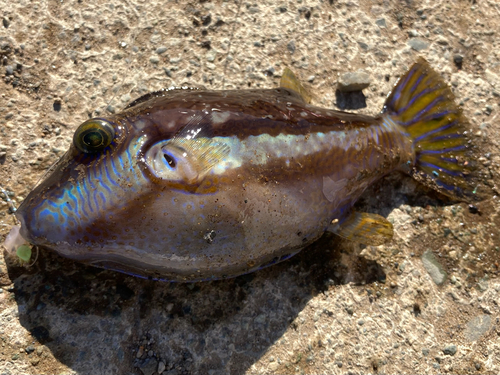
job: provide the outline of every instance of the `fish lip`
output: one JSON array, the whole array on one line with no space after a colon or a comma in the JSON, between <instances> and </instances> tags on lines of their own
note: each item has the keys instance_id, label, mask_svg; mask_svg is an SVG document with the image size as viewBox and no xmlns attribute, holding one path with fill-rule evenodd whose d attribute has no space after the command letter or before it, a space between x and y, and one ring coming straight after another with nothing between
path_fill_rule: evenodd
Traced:
<instances>
[{"instance_id":1,"label":"fish lip","mask_svg":"<svg viewBox=\"0 0 500 375\"><path fill-rule=\"evenodd\" d=\"M19 232L20 236L27 242L33 245L37 245L43 246L46 241L42 241L42 238L34 236L30 228L29 218L26 214L27 209L29 209L30 195L24 200L16 211L15 216L20 224L20 228Z\"/></svg>"},{"instance_id":2,"label":"fish lip","mask_svg":"<svg viewBox=\"0 0 500 375\"><path fill-rule=\"evenodd\" d=\"M27 227L28 227L25 217L26 209L29 203L31 192L30 192L27 197L23 200L21 204L18 208L14 214L16 218L19 222L20 224L20 235L29 242L33 242L31 241Z\"/></svg>"}]
</instances>

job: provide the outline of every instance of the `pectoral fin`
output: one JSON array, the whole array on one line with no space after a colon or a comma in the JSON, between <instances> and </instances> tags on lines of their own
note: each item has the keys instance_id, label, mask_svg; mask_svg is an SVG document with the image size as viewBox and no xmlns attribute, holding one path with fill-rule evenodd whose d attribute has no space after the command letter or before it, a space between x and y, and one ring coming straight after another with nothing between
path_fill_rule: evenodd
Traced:
<instances>
[{"instance_id":1,"label":"pectoral fin","mask_svg":"<svg viewBox=\"0 0 500 375\"><path fill-rule=\"evenodd\" d=\"M294 91L299 94L302 99L307 103L310 103L312 99L311 95L307 91L302 85L298 79L295 75L289 68L285 68L282 75L280 82L280 87L286 88Z\"/></svg>"},{"instance_id":2,"label":"pectoral fin","mask_svg":"<svg viewBox=\"0 0 500 375\"><path fill-rule=\"evenodd\" d=\"M377 214L353 212L347 219L340 224L333 222L329 230L334 233L346 239L367 245L371 245L375 246L383 244L391 240L393 236L393 226L387 219Z\"/></svg>"}]
</instances>

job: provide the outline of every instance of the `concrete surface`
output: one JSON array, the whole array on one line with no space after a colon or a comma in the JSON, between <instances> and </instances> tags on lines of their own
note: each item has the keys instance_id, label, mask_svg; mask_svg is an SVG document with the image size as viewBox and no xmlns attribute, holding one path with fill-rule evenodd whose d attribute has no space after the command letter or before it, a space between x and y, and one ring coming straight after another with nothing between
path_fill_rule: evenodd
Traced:
<instances>
[{"instance_id":1,"label":"concrete surface","mask_svg":"<svg viewBox=\"0 0 500 375\"><path fill-rule=\"evenodd\" d=\"M498 199L500 92L500 5L499 1L361 0L228 1L54 0L36 2L0 0L2 23L0 27L0 182L16 206L71 143L73 131L86 118L118 110L139 95L175 84L214 89L276 87L284 66L291 66L314 96L314 103L329 108L352 107L365 114L376 114L395 81L421 54L444 76L461 102L481 150L479 162L488 173L484 182L492 189L485 200L474 207L448 200L396 172L368 190L359 204L360 209L383 214L395 223L395 239L386 246L364 248L327 236L289 261L253 274L226 281L183 285L152 282L76 264L43 250L32 267L19 267L12 259L0 258L0 374L185 374L468 373L494 374L500 372L499 203ZM335 89L338 75L362 69L373 79L360 97L350 104ZM4 196L0 201L0 242L15 223Z\"/></svg>"}]
</instances>

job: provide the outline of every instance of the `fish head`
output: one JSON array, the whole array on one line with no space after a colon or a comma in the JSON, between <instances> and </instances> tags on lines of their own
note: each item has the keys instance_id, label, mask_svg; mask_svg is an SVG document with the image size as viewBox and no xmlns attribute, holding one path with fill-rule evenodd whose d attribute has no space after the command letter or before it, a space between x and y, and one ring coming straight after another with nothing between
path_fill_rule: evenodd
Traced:
<instances>
[{"instance_id":1,"label":"fish head","mask_svg":"<svg viewBox=\"0 0 500 375\"><path fill-rule=\"evenodd\" d=\"M119 204L137 188L137 182L128 174L137 167L137 155L144 138L134 132L133 127L119 119L94 118L87 121L80 125L74 134L73 141L66 153L54 164L22 203L15 215L21 223L21 235L33 244L53 249L65 255L76 257L102 241L109 225L102 225Z\"/></svg>"},{"instance_id":2,"label":"fish head","mask_svg":"<svg viewBox=\"0 0 500 375\"><path fill-rule=\"evenodd\" d=\"M21 236L32 244L51 249L66 257L93 264L141 275L165 260L162 256L178 252L179 248L193 248L187 239L195 239L199 246L208 243L204 235L193 236L193 223L204 219L206 196L216 193L218 177L212 173L215 165L229 153L227 145L215 142L204 134L197 120L198 127L184 126L189 119L182 118L174 120L179 111L171 111L174 127L168 128L145 116L120 116L90 119L79 126L75 133L70 148L33 189L17 210L16 215L21 223Z\"/></svg>"}]
</instances>

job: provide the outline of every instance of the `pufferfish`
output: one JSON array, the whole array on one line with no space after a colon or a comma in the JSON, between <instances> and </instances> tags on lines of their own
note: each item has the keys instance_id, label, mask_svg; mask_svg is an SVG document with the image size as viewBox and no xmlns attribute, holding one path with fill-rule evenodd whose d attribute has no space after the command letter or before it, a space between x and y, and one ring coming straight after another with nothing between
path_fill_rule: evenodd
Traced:
<instances>
[{"instance_id":1,"label":"pufferfish","mask_svg":"<svg viewBox=\"0 0 500 375\"><path fill-rule=\"evenodd\" d=\"M394 232L391 223L380 215L354 211L353 206L365 189L391 171L400 170L444 194L462 200L472 199L475 193L474 160L469 127L448 85L421 57L400 79L388 97L380 114L374 117L326 109L311 105L305 90L290 70L285 70L279 88L252 90L204 90L186 89L164 90L148 94L134 101L118 114L87 120L76 129L71 147L26 198L15 213L21 225L13 230L7 241L7 246L24 242L52 250L74 260L147 278L180 282L222 279L255 271L289 258L329 231L347 239L369 245L379 245L391 240Z\"/></svg>"}]
</instances>

